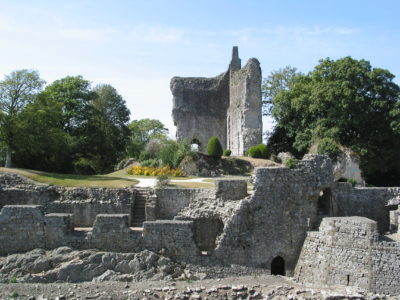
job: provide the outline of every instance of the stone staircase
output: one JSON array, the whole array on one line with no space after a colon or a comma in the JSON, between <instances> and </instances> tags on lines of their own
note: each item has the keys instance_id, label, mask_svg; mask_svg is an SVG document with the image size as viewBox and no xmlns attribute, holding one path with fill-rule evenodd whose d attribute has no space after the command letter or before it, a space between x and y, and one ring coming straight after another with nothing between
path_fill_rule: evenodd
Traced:
<instances>
[{"instance_id":1,"label":"stone staircase","mask_svg":"<svg viewBox=\"0 0 400 300\"><path fill-rule=\"evenodd\" d=\"M151 192L147 189L136 189L135 200L132 212L132 219L131 223L132 227L141 227L143 226L143 222L146 221L145 209L146 203L149 198Z\"/></svg>"}]
</instances>

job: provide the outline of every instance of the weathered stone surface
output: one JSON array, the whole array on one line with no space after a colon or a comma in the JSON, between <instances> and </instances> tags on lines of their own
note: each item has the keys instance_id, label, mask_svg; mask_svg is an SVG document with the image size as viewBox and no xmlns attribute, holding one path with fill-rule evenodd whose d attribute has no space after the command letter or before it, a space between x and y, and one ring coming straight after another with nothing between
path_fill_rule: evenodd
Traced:
<instances>
[{"instance_id":1,"label":"weathered stone surface","mask_svg":"<svg viewBox=\"0 0 400 300\"><path fill-rule=\"evenodd\" d=\"M398 259L400 255L400 244L393 242L389 242L379 238L376 222L363 217L348 217L338 218L324 218L317 232L309 232L303 247L295 273L295 278L302 282L308 282L317 284L338 285L356 286L375 293L394 294L400 294L400 263Z\"/></svg>"},{"instance_id":2,"label":"weathered stone surface","mask_svg":"<svg viewBox=\"0 0 400 300\"><path fill-rule=\"evenodd\" d=\"M102 252L94 250L77 251L66 247L61 247L48 252L41 249L36 249L23 254L16 254L5 257L0 257L0 283L8 283L11 278L17 278L18 282L36 283L63 282L74 282L91 281L95 282L114 281L138 281L152 279L163 280L177 278L182 275L183 267L168 258L147 250L136 253L124 253Z\"/></svg>"},{"instance_id":3,"label":"weathered stone surface","mask_svg":"<svg viewBox=\"0 0 400 300\"><path fill-rule=\"evenodd\" d=\"M241 69L241 62L238 56L238 49L234 46L232 59L228 71L214 78L186 78L176 77L172 78L170 87L173 95L173 110L172 114L177 130L177 140L187 139L190 143L199 144L199 151L204 151L210 137L215 136L219 139L224 149L231 149L233 155L242 155L249 147L262 142L261 83L261 70L258 61L253 58L249 60L245 67Z\"/></svg>"},{"instance_id":4,"label":"weathered stone surface","mask_svg":"<svg viewBox=\"0 0 400 300\"><path fill-rule=\"evenodd\" d=\"M248 196L247 191L247 181L245 180L237 180L232 179L228 180L216 180L215 183L216 196L217 198L221 198L223 200L238 200L243 199Z\"/></svg>"},{"instance_id":5,"label":"weathered stone surface","mask_svg":"<svg viewBox=\"0 0 400 300\"><path fill-rule=\"evenodd\" d=\"M338 157L336 163L335 161L334 166L333 173L334 171L335 180L339 180L341 178L353 179L357 181L357 186L365 186L365 182L362 176L361 170L359 164L359 160L358 156L349 149L342 149L342 151Z\"/></svg>"}]
</instances>

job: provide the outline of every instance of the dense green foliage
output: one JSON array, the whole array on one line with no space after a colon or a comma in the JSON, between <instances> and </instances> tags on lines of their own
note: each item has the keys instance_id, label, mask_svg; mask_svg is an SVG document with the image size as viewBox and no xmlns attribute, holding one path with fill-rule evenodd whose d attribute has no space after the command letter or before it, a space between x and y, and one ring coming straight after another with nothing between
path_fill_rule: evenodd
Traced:
<instances>
[{"instance_id":1,"label":"dense green foliage","mask_svg":"<svg viewBox=\"0 0 400 300\"><path fill-rule=\"evenodd\" d=\"M265 159L269 158L270 154L267 146L263 144L258 144L260 145L253 146L249 148L248 152L250 157L255 158L261 158Z\"/></svg>"},{"instance_id":2,"label":"dense green foliage","mask_svg":"<svg viewBox=\"0 0 400 300\"><path fill-rule=\"evenodd\" d=\"M336 161L338 156L341 152L341 151L338 144L331 138L324 138L320 140L317 147L317 153L320 154L328 155L334 162Z\"/></svg>"},{"instance_id":3,"label":"dense green foliage","mask_svg":"<svg viewBox=\"0 0 400 300\"><path fill-rule=\"evenodd\" d=\"M14 165L18 167L54 172L87 174L104 173L111 171L118 160L124 156L130 133L128 126L129 112L123 99L111 85L100 85L92 89L89 81L85 80L80 76L63 78L55 81L49 85L41 93L41 88L44 83L35 71L22 70L13 72L0 83L2 88L1 141L3 157L4 149L11 149Z\"/></svg>"},{"instance_id":4,"label":"dense green foliage","mask_svg":"<svg viewBox=\"0 0 400 300\"><path fill-rule=\"evenodd\" d=\"M223 149L219 140L217 137L214 136L210 138L207 144L207 145L206 149L207 155L211 156L217 159L220 159L223 153Z\"/></svg>"},{"instance_id":5,"label":"dense green foliage","mask_svg":"<svg viewBox=\"0 0 400 300\"><path fill-rule=\"evenodd\" d=\"M223 151L223 156L229 157L231 154L231 150L227 149Z\"/></svg>"},{"instance_id":6,"label":"dense green foliage","mask_svg":"<svg viewBox=\"0 0 400 300\"><path fill-rule=\"evenodd\" d=\"M261 154L259 148L256 146L251 146L248 151L249 156L253 158L260 158L261 156Z\"/></svg>"},{"instance_id":7,"label":"dense green foliage","mask_svg":"<svg viewBox=\"0 0 400 300\"><path fill-rule=\"evenodd\" d=\"M6 167L10 167L12 164L12 153L16 147L15 140L19 133L18 127L18 123L20 115L28 104L32 103L36 97L37 93L41 91L45 82L41 80L37 71L25 70L17 70L5 76L4 80L0 82L0 137L6 148L6 159L5 163Z\"/></svg>"},{"instance_id":8,"label":"dense green foliage","mask_svg":"<svg viewBox=\"0 0 400 300\"><path fill-rule=\"evenodd\" d=\"M297 167L299 160L295 158L291 158L287 159L284 163L285 166L292 169Z\"/></svg>"},{"instance_id":9,"label":"dense green foliage","mask_svg":"<svg viewBox=\"0 0 400 300\"><path fill-rule=\"evenodd\" d=\"M369 62L364 60L356 60L348 57L336 61L328 59L321 60L311 73L305 75L292 72L286 72L285 87L275 92L270 100L271 106L270 110L276 122L276 126L268 142L270 149L276 153L282 151L289 151L299 157L308 151L309 147L316 141L328 138L339 144L349 148L360 156L360 162L362 170L367 182L377 185L387 185L400 184L400 117L399 86L393 82L394 75L385 69L372 68ZM264 95L269 89L274 90L275 86L264 84Z\"/></svg>"},{"instance_id":10,"label":"dense green foliage","mask_svg":"<svg viewBox=\"0 0 400 300\"><path fill-rule=\"evenodd\" d=\"M161 149L159 153L159 158L161 161L163 166L169 166L169 167L174 169L178 167L183 159L186 155L191 153L191 148L189 143L185 140L180 143L176 142L177 141L168 140Z\"/></svg>"},{"instance_id":11,"label":"dense green foliage","mask_svg":"<svg viewBox=\"0 0 400 300\"><path fill-rule=\"evenodd\" d=\"M155 148L162 143L162 141L167 139L168 130L159 120L151 119L143 119L139 120L134 120L128 125L131 133L130 135L130 139L127 146L126 153L127 156L135 158L142 160L153 158L155 158L154 152L157 152ZM144 153L140 159L140 156L143 151L147 151L149 153ZM145 150L146 146L150 143L149 147L150 149ZM152 155L152 150L154 150Z\"/></svg>"}]
</instances>

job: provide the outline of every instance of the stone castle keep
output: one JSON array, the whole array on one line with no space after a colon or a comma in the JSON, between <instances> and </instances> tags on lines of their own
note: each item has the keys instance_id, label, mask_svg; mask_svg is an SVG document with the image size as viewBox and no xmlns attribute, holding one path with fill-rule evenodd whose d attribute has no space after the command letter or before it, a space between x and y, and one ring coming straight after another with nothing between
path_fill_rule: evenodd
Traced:
<instances>
[{"instance_id":1,"label":"stone castle keep","mask_svg":"<svg viewBox=\"0 0 400 300\"><path fill-rule=\"evenodd\" d=\"M232 53L232 59L227 72L213 78L188 78L174 77L171 81L171 89L173 96L173 109L172 116L177 129L176 138L180 141L185 139L192 144L197 144L200 151L204 151L210 137L215 136L219 139L223 148L231 150L233 155L243 155L249 147L262 143L262 111L261 88L261 69L258 60L254 58L249 59L246 65L242 68L238 53L238 48L234 47Z\"/></svg>"},{"instance_id":2,"label":"stone castle keep","mask_svg":"<svg viewBox=\"0 0 400 300\"><path fill-rule=\"evenodd\" d=\"M80 250L95 249L103 251L135 252L150 250L166 256L176 262L205 266L256 268L268 274L293 276L298 282L333 285L357 286L374 293L400 294L400 187L354 187L349 183L336 181L331 160L328 156L307 154L294 169L281 166L256 168L252 177L253 191L248 191L246 180L216 179L214 189L174 188L127 188L121 189L62 187L39 184L17 174L0 173L0 256L28 251L38 248L49 249L65 246ZM252 59L241 69L237 48L233 48L233 56L228 71L215 78L173 78L171 84L174 100L173 116L178 129L177 134L180 139L187 138L203 150L210 136L218 136L224 147L240 155L251 145L260 143L262 137L260 80L261 74L258 60Z\"/></svg>"}]
</instances>

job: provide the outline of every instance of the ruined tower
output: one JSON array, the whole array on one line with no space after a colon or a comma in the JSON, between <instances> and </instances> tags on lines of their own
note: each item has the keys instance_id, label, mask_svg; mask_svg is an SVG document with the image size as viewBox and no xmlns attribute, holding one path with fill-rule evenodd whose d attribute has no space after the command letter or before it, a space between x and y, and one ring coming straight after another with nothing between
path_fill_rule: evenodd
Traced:
<instances>
[{"instance_id":1,"label":"ruined tower","mask_svg":"<svg viewBox=\"0 0 400 300\"><path fill-rule=\"evenodd\" d=\"M238 48L233 46L232 58L227 71L213 78L190 78L174 77L171 81L171 89L173 96L173 110L172 114L175 126L177 126L177 139L180 141L184 139L193 144L198 144L200 151L204 151L209 138L213 136L218 137L224 149L231 149L233 155L243 155L250 146L262 143L261 70L257 59L251 58L243 68L241 68L241 61L238 55Z\"/></svg>"}]
</instances>

